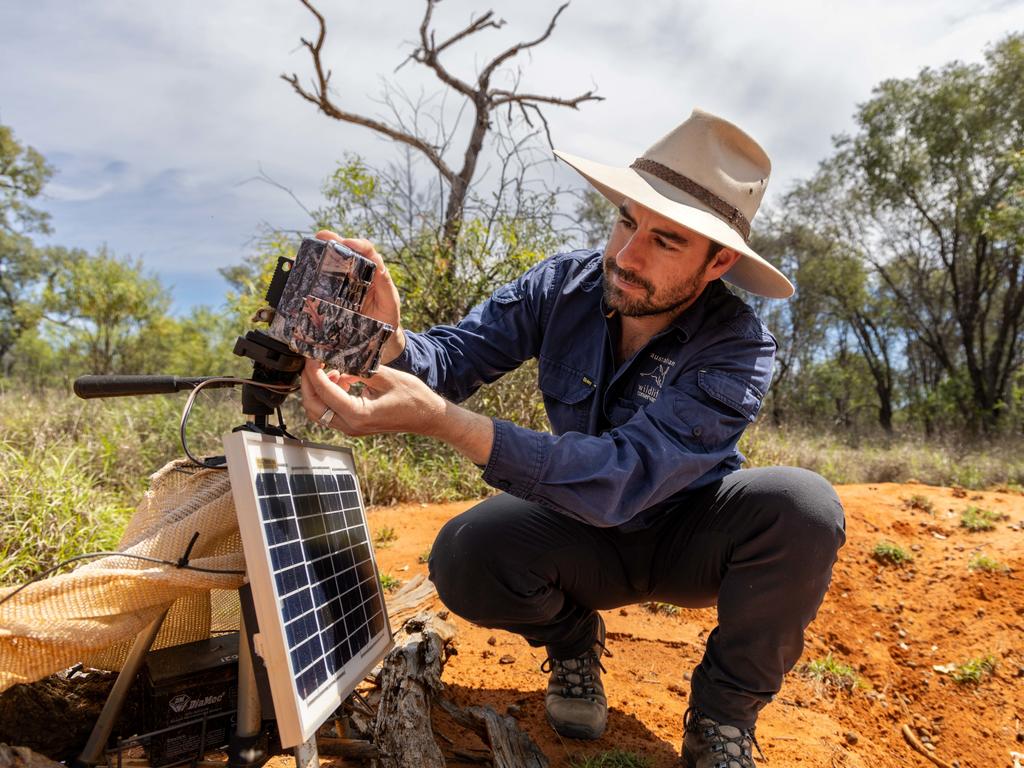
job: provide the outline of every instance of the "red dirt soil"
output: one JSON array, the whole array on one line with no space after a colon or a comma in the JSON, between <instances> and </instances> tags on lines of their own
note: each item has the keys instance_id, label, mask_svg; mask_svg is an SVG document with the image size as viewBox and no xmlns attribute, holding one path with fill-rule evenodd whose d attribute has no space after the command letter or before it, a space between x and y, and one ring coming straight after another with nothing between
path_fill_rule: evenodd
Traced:
<instances>
[{"instance_id":1,"label":"red dirt soil","mask_svg":"<svg viewBox=\"0 0 1024 768\"><path fill-rule=\"evenodd\" d=\"M1024 496L1013 492L974 492L912 484L843 485L837 489L847 512L848 543L841 552L829 594L807 633L804 656L759 720L758 739L770 764L883 768L933 764L909 746L901 729L908 724L941 764L975 768L1013 767L1011 752L1024 752L1024 565ZM610 710L607 734L596 742L560 739L545 722L543 696L546 677L538 670L545 655L517 636L474 626L456 617L458 654L450 658L444 673L449 695L459 704L482 704L513 714L557 767L617 747L646 757L653 768L676 765L691 672L702 655L703 641L716 622L713 609L655 613L641 605L603 613L609 631L605 681ZM405 505L372 509L368 519L374 532L392 527L398 538L376 549L380 571L404 580L427 569L418 559L426 553L442 523L472 505ZM828 656L857 670L860 683L850 692L810 679L801 669L803 663ZM933 667L989 656L998 661L994 673L975 685L961 684ZM990 531L970 532L959 526L961 510L975 505L1007 516ZM913 562L903 568L880 564L870 553L882 539L894 542L913 555ZM980 552L1012 569L1007 574L970 571L967 563ZM481 744L438 715L435 726L463 748ZM932 512L912 505L910 500L931 502Z\"/></svg>"}]
</instances>

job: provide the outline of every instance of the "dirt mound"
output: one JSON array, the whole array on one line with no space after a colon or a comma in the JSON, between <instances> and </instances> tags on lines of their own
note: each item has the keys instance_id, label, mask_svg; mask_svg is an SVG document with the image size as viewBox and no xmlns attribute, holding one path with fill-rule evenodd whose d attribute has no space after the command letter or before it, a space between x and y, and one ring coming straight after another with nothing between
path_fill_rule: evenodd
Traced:
<instances>
[{"instance_id":1,"label":"dirt mound","mask_svg":"<svg viewBox=\"0 0 1024 768\"><path fill-rule=\"evenodd\" d=\"M847 512L848 543L840 554L830 593L806 636L806 649L800 666L789 675L776 701L763 711L757 739L772 764L885 768L930 764L907 744L903 726L942 764L977 768L1014 765L1010 752L1024 752L1024 590L1024 496L1010 492L977 493L912 484L847 485L837 488ZM604 613L613 657L605 661L610 714L607 734L598 742L562 740L545 724L543 700L542 650L532 649L518 636L475 627L456 618L459 654L449 661L444 677L457 704L482 703L513 714L558 767L613 747L642 754L657 768L676 764L691 671L700 659L704 639L715 623L714 610L679 610L666 606L632 606ZM398 536L376 551L382 572L403 580L427 568L422 562L440 525L471 504L407 505L372 510L368 521L377 534L390 527ZM992 530L972 532L961 526L961 513L971 506L991 511L997 519ZM881 563L872 552L884 539L914 558L901 566ZM473 746L475 738L439 720L438 727L457 744ZM978 570L980 554L1011 570ZM978 673L978 683L954 681L954 674ZM825 679L816 679L800 668L811 661ZM843 678L844 665L857 679Z\"/></svg>"}]
</instances>

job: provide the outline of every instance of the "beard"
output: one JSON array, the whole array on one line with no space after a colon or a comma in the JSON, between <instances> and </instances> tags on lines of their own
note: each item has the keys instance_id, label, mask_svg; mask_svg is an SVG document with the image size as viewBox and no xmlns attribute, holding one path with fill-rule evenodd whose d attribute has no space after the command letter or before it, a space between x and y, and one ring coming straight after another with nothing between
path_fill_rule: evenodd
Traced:
<instances>
[{"instance_id":1,"label":"beard","mask_svg":"<svg viewBox=\"0 0 1024 768\"><path fill-rule=\"evenodd\" d=\"M688 305L698 296L702 289L701 280L710 264L706 263L696 273L681 283L658 292L654 284L634 272L620 268L606 254L602 267L604 276L603 289L605 304L625 317L644 317L672 313ZM614 284L611 279L614 274L643 289L645 295L640 296L629 295Z\"/></svg>"}]
</instances>

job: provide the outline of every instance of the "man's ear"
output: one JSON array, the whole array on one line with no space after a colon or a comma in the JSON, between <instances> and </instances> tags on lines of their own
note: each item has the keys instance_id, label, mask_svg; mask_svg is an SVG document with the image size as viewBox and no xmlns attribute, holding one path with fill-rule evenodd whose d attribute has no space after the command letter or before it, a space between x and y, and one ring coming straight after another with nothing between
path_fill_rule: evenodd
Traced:
<instances>
[{"instance_id":1,"label":"man's ear","mask_svg":"<svg viewBox=\"0 0 1024 768\"><path fill-rule=\"evenodd\" d=\"M719 278L731 269L742 256L739 252L731 248L723 247L716 253L714 258L708 266L706 273L710 280Z\"/></svg>"}]
</instances>

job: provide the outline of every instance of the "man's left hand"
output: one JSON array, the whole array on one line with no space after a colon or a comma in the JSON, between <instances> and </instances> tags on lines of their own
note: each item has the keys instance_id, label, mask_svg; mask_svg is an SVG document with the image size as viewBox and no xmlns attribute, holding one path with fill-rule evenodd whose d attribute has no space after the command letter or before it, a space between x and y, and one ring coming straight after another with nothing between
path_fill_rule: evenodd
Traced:
<instances>
[{"instance_id":1,"label":"man's left hand","mask_svg":"<svg viewBox=\"0 0 1024 768\"><path fill-rule=\"evenodd\" d=\"M491 419L452 404L434 392L415 376L383 366L373 377L360 377L341 373L335 370L326 373L318 360L307 360L301 379L302 401L307 418L318 423L328 408L334 413L327 425L351 436L358 436L386 432L408 432L435 437L447 443L476 464L482 466L486 464L493 448L494 428Z\"/></svg>"},{"instance_id":2,"label":"man's left hand","mask_svg":"<svg viewBox=\"0 0 1024 768\"><path fill-rule=\"evenodd\" d=\"M307 360L301 379L301 386L303 407L310 420L317 421L329 408L335 413L328 426L340 430L351 437L385 432L407 432L430 435L445 413L446 402L414 376L386 367L381 367L373 377L362 377L331 371L326 373L317 360Z\"/></svg>"}]
</instances>

